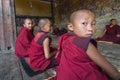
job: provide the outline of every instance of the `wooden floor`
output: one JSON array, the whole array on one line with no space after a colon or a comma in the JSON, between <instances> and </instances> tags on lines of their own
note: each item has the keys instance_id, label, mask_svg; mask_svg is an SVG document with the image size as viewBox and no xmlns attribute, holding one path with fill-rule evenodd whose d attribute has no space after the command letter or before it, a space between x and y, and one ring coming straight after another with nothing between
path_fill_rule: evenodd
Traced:
<instances>
[{"instance_id":1,"label":"wooden floor","mask_svg":"<svg viewBox=\"0 0 120 80\"><path fill-rule=\"evenodd\" d=\"M11 53L6 53L8 54L0 54L0 80L43 80L53 75L54 74L50 71L52 70L48 70L40 74L36 75L32 77L29 77L24 70L23 67L20 62L18 58L13 55L15 54Z\"/></svg>"}]
</instances>

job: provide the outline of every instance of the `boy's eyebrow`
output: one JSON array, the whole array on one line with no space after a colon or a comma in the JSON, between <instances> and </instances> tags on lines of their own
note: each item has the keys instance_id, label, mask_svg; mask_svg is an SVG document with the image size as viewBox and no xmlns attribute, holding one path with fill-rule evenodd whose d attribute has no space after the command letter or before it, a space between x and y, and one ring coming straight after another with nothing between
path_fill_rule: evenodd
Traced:
<instances>
[{"instance_id":1,"label":"boy's eyebrow","mask_svg":"<svg viewBox=\"0 0 120 80\"><path fill-rule=\"evenodd\" d=\"M97 22L95 19L95 24Z\"/></svg>"},{"instance_id":2,"label":"boy's eyebrow","mask_svg":"<svg viewBox=\"0 0 120 80\"><path fill-rule=\"evenodd\" d=\"M94 22L96 22L96 20L91 21Z\"/></svg>"}]
</instances>

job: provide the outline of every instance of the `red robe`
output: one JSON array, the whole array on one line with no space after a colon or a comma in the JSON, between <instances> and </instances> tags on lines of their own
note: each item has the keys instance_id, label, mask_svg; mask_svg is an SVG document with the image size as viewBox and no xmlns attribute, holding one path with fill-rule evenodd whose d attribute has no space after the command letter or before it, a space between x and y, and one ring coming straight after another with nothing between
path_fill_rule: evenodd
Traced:
<instances>
[{"instance_id":1,"label":"red robe","mask_svg":"<svg viewBox=\"0 0 120 80\"><path fill-rule=\"evenodd\" d=\"M61 49L62 50L61 53L61 59L59 54L58 58L57 56L58 61L60 60L59 66L57 68L57 74L55 78L52 80L108 80L108 79L104 72L89 58L86 52L90 39L88 38L82 38L75 36L77 35L71 34L66 34L61 37L63 38L59 38L62 40ZM59 45L58 47L60 47Z\"/></svg>"},{"instance_id":2,"label":"red robe","mask_svg":"<svg viewBox=\"0 0 120 80\"><path fill-rule=\"evenodd\" d=\"M20 31L17 38L15 46L15 54L19 57L27 57L28 55L26 52L27 50L30 46L31 42L34 37L33 30L29 30L29 29L23 26Z\"/></svg>"},{"instance_id":3,"label":"red robe","mask_svg":"<svg viewBox=\"0 0 120 80\"><path fill-rule=\"evenodd\" d=\"M120 26L116 25L111 28L110 29L110 25L107 25L106 27L106 31L104 35L102 37L98 38L97 37L97 41L106 41L110 42L119 43L120 45L120 37L116 37L117 34L120 34Z\"/></svg>"},{"instance_id":4,"label":"red robe","mask_svg":"<svg viewBox=\"0 0 120 80\"><path fill-rule=\"evenodd\" d=\"M42 71L46 70L49 65L50 65L51 61L50 59L46 59L44 54L43 43L43 42L46 37L51 38L44 32L38 32L35 37L31 43L30 48L29 48L27 53L29 54L30 59L30 63L32 67L35 71L42 70ZM51 49L54 50L53 46Z\"/></svg>"}]
</instances>

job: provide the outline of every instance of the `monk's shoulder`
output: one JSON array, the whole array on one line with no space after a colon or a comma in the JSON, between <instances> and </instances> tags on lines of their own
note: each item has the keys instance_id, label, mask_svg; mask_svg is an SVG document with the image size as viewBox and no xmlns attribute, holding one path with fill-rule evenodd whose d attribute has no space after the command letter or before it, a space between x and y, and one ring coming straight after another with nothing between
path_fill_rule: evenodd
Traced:
<instances>
[{"instance_id":1,"label":"monk's shoulder","mask_svg":"<svg viewBox=\"0 0 120 80\"><path fill-rule=\"evenodd\" d=\"M77 46L77 47L82 49L86 51L88 47L88 45L90 41L90 39L88 38L79 37L75 37L72 42L73 44Z\"/></svg>"},{"instance_id":2,"label":"monk's shoulder","mask_svg":"<svg viewBox=\"0 0 120 80\"><path fill-rule=\"evenodd\" d=\"M42 45L44 40L47 38L51 39L51 37L47 34L42 32L38 32L37 35L36 35L34 40L35 40L37 44Z\"/></svg>"}]
</instances>

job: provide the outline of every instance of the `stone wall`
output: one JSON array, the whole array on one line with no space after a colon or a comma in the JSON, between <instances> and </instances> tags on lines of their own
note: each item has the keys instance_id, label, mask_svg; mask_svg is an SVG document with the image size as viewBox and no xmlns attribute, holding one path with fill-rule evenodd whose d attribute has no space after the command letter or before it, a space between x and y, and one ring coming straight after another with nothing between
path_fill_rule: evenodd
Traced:
<instances>
[{"instance_id":1,"label":"stone wall","mask_svg":"<svg viewBox=\"0 0 120 80\"><path fill-rule=\"evenodd\" d=\"M120 0L61 0L61 3L59 5L59 14L61 14L60 17L60 21L61 21L59 25L61 27L65 26L68 20L68 18L72 12L77 10L80 9L88 9L94 12L96 16L96 21L97 21L96 26L97 28L95 29L97 29L95 34L94 36L96 37L100 35L103 30L105 26L105 25L109 23L110 19L114 18L118 20L118 24L120 24L120 19L119 21L120 17L120 14L119 16L120 12Z\"/></svg>"}]
</instances>

